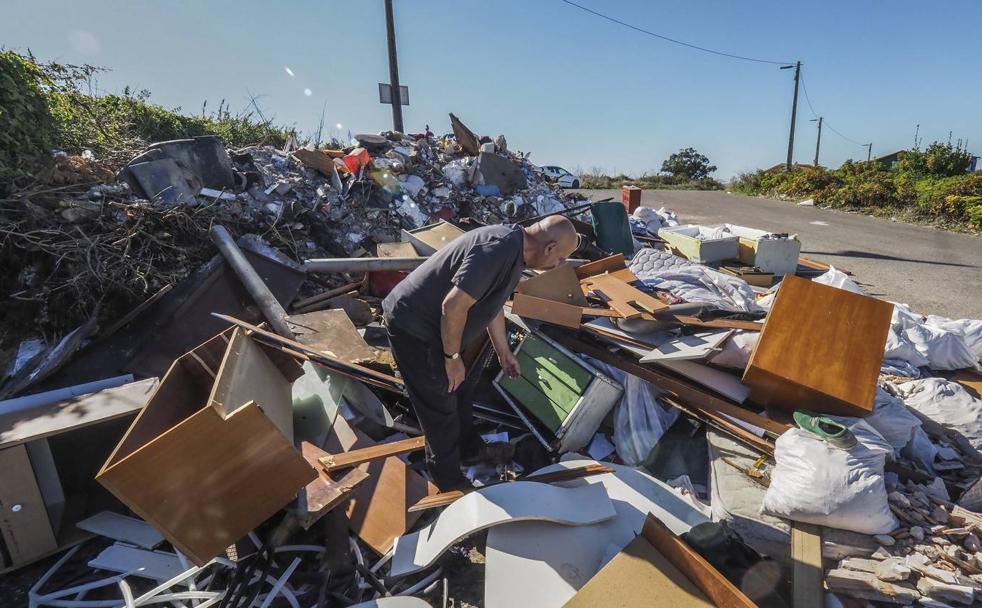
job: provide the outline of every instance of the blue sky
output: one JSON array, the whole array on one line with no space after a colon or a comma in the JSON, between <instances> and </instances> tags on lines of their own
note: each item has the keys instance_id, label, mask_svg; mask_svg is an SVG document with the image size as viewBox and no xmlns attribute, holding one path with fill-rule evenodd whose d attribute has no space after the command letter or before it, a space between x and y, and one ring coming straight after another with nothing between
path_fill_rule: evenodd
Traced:
<instances>
[{"instance_id":1,"label":"blue sky","mask_svg":"<svg viewBox=\"0 0 982 608\"><path fill-rule=\"evenodd\" d=\"M427 122L436 133L449 132L448 112L453 111L479 134L505 134L512 149L532 152L532 162L637 174L657 171L668 153L693 145L719 166L718 178L785 160L792 88L792 70L714 56L652 38L595 17L556 0L394 0L401 81L409 85L412 105L405 109L406 130L421 131ZM240 111L254 94L266 114L308 133L316 129L325 102L328 131L377 132L391 127L391 108L378 104L377 83L388 79L383 0L210 1L170 0L27 0L6 3L0 26L0 45L19 50L31 49L40 59L93 64L112 69L98 77L99 90L116 92L127 86L151 89L155 102L199 113L204 100L213 109L222 98ZM982 58L977 43L982 26L982 4L975 0L826 2L578 0L581 4L644 28L702 46L775 61L802 60L805 85L815 111L844 136L859 142L872 141L874 156L911 145L916 123L925 142L962 138L976 154L982 151ZM823 131L821 164L836 166L847 158L865 158L865 150L827 130ZM795 161L812 162L816 129L804 95L800 96Z\"/></svg>"}]
</instances>

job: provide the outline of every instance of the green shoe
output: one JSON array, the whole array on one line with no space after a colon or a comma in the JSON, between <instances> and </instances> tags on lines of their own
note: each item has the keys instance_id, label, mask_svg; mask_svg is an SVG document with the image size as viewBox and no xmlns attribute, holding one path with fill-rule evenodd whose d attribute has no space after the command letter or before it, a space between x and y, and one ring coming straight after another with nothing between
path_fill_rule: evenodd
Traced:
<instances>
[{"instance_id":1,"label":"green shoe","mask_svg":"<svg viewBox=\"0 0 982 608\"><path fill-rule=\"evenodd\" d=\"M816 435L834 447L846 450L850 449L858 443L857 439L847 427L832 419L815 413L803 410L796 410L792 416L799 427Z\"/></svg>"}]
</instances>

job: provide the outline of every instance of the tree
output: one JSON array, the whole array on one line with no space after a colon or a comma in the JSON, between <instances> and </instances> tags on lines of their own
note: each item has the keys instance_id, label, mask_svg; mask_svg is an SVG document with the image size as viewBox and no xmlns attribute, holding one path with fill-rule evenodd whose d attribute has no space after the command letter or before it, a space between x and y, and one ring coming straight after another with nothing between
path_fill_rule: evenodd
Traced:
<instances>
[{"instance_id":1,"label":"tree","mask_svg":"<svg viewBox=\"0 0 982 608\"><path fill-rule=\"evenodd\" d=\"M972 155L966 150L948 143L934 142L924 151L916 149L901 153L897 167L900 172L916 175L926 175L944 177L961 175L967 172L971 164Z\"/></svg>"},{"instance_id":2,"label":"tree","mask_svg":"<svg viewBox=\"0 0 982 608\"><path fill-rule=\"evenodd\" d=\"M662 164L661 171L669 173L677 177L682 177L691 180L698 180L706 178L718 168L709 164L709 160L706 156L701 154L693 148L689 147L681 150L671 155Z\"/></svg>"}]
</instances>

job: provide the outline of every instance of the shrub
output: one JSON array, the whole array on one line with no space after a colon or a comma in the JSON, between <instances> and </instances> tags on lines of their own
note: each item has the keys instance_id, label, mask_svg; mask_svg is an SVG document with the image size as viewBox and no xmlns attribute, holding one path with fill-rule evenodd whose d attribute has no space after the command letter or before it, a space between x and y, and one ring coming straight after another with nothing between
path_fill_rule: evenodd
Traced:
<instances>
[{"instance_id":1,"label":"shrub","mask_svg":"<svg viewBox=\"0 0 982 608\"><path fill-rule=\"evenodd\" d=\"M949 143L934 142L924 151L916 149L901 153L898 161L897 172L919 176L947 177L964 175L971 165L972 156L967 150L954 146Z\"/></svg>"},{"instance_id":2,"label":"shrub","mask_svg":"<svg viewBox=\"0 0 982 608\"><path fill-rule=\"evenodd\" d=\"M0 51L0 195L5 191L7 186L29 166L45 155L55 142L55 132L45 93L47 78L41 67L31 59L10 51Z\"/></svg>"}]
</instances>

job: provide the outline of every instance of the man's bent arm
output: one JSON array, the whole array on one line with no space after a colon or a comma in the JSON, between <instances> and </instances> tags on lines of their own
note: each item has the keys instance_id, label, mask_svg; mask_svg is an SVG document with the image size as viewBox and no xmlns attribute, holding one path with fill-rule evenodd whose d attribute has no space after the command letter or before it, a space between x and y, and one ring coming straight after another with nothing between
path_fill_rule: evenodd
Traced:
<instances>
[{"instance_id":1,"label":"man's bent arm","mask_svg":"<svg viewBox=\"0 0 982 608\"><path fill-rule=\"evenodd\" d=\"M488 328L488 332L496 353L499 357L504 353L510 352L509 346L506 333L506 328L504 311L502 308L491 322Z\"/></svg>"},{"instance_id":2,"label":"man's bent arm","mask_svg":"<svg viewBox=\"0 0 982 608\"><path fill-rule=\"evenodd\" d=\"M444 353L450 355L460 352L462 337L469 310L474 304L476 300L464 291L454 286L442 302L441 330L441 337Z\"/></svg>"}]
</instances>

